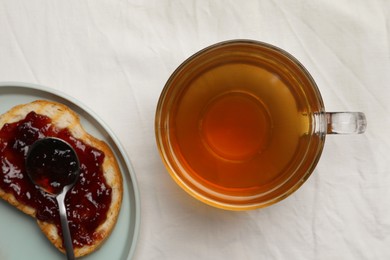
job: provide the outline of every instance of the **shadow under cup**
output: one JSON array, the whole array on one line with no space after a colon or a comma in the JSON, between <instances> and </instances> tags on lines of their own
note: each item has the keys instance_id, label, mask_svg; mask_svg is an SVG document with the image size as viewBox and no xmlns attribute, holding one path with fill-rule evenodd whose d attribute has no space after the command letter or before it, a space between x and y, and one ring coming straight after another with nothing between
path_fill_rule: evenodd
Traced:
<instances>
[{"instance_id":1,"label":"shadow under cup","mask_svg":"<svg viewBox=\"0 0 390 260\"><path fill-rule=\"evenodd\" d=\"M332 113L325 113L323 102L315 82L303 66L293 57L279 48L260 42L245 40L234 40L213 45L200 51L188 59L171 75L162 92L157 107L155 126L157 144L162 158L171 176L183 189L196 198L212 206L233 210L245 210L268 206L286 197L302 185L311 173L319 160L327 133L332 133L328 128Z\"/></svg>"}]
</instances>

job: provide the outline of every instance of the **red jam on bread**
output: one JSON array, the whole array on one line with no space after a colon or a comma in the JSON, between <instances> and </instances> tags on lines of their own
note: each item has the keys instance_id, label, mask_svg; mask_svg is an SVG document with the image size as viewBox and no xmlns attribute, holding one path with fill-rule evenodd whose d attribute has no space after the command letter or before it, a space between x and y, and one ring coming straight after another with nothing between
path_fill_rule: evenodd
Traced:
<instances>
[{"instance_id":1,"label":"red jam on bread","mask_svg":"<svg viewBox=\"0 0 390 260\"><path fill-rule=\"evenodd\" d=\"M29 147L37 140L48 136L60 138L72 145L78 155L80 163L80 176L77 183L67 195L65 202L66 204L69 223L74 246L77 247L93 244L96 239L101 239L98 232L95 232L98 226L102 224L106 219L111 202L112 190L107 184L102 171L102 166L105 155L103 152L88 145L82 141L73 137L67 129L58 129L52 125L52 121L49 117L32 112L28 113L25 118L17 122L5 124L0 131L0 165L2 170L0 172L0 188L7 193L12 193L16 200L36 210L35 217L39 220L55 224L61 236L61 228L57 204L55 198L51 195L43 191L32 183L27 174L25 168L25 160Z\"/></svg>"}]
</instances>

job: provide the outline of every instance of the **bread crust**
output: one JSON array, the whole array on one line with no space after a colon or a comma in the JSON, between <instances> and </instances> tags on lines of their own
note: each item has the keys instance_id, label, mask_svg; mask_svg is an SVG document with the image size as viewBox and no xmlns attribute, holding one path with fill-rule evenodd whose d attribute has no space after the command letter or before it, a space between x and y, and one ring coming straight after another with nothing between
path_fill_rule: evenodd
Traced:
<instances>
[{"instance_id":1,"label":"bread crust","mask_svg":"<svg viewBox=\"0 0 390 260\"><path fill-rule=\"evenodd\" d=\"M68 107L62 104L45 100L37 100L30 103L18 105L12 108L7 112L0 116L0 129L7 123L12 123L17 122L25 118L27 114L33 111L38 114L51 118L53 126L59 129L67 128L72 136L101 151L105 154L103 165L103 175L108 186L112 189L111 202L106 219L102 224L97 227L95 234L97 239L92 244L74 248L75 257L79 257L87 255L98 249L107 238L112 231L117 221L122 201L123 188L122 177L119 166L113 153L109 146L104 142L96 138L85 131L80 122L78 115ZM52 244L65 254L65 250L62 245L62 238L58 233L57 227L54 224L41 221L37 219L37 223L42 231ZM20 202L14 197L12 193L7 193L0 188L0 197L23 212L35 218L36 214L36 210Z\"/></svg>"}]
</instances>

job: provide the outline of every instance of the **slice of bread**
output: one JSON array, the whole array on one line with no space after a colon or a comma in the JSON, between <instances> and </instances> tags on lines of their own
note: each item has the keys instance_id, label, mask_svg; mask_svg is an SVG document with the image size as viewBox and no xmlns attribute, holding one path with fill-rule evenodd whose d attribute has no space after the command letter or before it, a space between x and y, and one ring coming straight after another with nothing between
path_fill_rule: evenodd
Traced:
<instances>
[{"instance_id":1,"label":"slice of bread","mask_svg":"<svg viewBox=\"0 0 390 260\"><path fill-rule=\"evenodd\" d=\"M44 100L38 100L30 103L19 105L11 109L7 112L0 116L0 130L6 124L17 122L24 119L32 110L37 114L49 117L52 121L53 126L58 129L68 129L72 136L80 140L84 143L103 152L105 156L102 166L104 176L106 183L111 189L111 200L105 221L98 226L94 232L94 241L90 244L74 248L75 257L83 256L91 253L101 246L103 242L109 235L115 226L119 213L121 205L123 193L122 178L118 164L112 151L106 143L92 136L86 132L80 123L78 115L68 107L62 104ZM58 234L57 225L43 221L37 219L37 222L42 231L54 246L58 248L61 252L65 252L63 245L62 237ZM30 216L36 217L36 209L29 206L17 200L13 194L6 192L0 188L0 197Z\"/></svg>"}]
</instances>

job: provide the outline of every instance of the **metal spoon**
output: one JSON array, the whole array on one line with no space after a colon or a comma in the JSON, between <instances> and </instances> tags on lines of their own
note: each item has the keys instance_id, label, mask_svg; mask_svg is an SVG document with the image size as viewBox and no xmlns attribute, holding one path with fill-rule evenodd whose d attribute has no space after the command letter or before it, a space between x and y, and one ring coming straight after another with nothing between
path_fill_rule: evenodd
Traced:
<instances>
[{"instance_id":1,"label":"metal spoon","mask_svg":"<svg viewBox=\"0 0 390 260\"><path fill-rule=\"evenodd\" d=\"M65 197L67 193L75 184L79 176L80 170L79 161L76 153L72 147L66 142L58 138L48 137L39 140L32 144L27 154L26 161L26 170L32 181L44 191L55 196L58 204L64 243L66 251L67 259L75 259L74 254L72 240L68 223L65 204Z\"/></svg>"}]
</instances>

